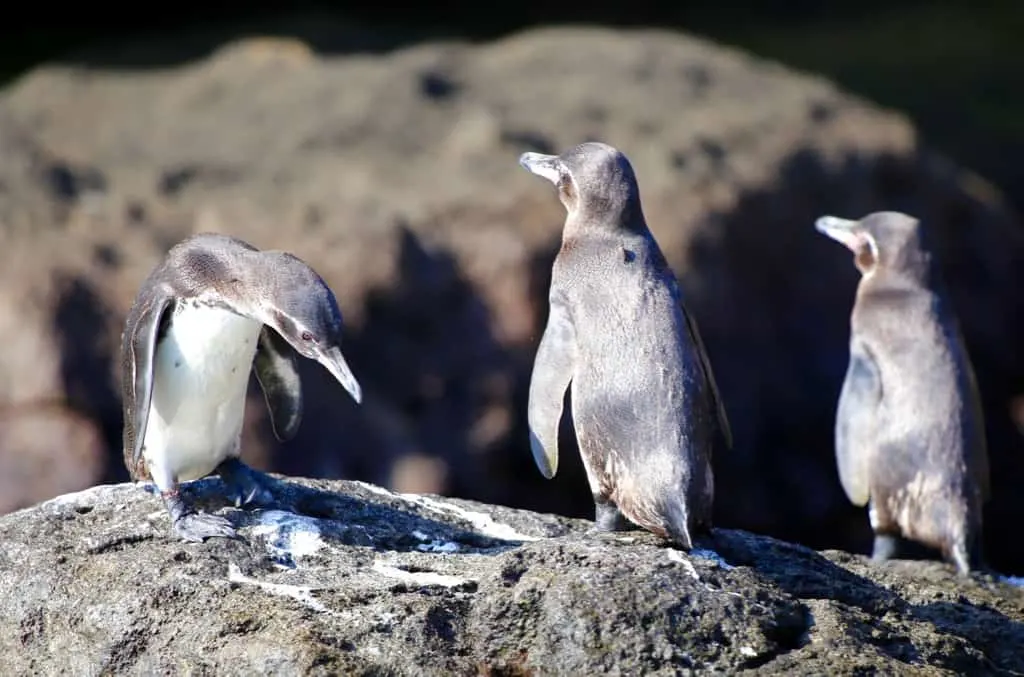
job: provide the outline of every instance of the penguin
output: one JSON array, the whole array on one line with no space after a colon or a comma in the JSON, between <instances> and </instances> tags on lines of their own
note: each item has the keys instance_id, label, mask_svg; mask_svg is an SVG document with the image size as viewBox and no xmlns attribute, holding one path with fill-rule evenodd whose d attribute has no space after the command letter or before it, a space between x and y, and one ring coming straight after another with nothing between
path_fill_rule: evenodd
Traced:
<instances>
[{"instance_id":1,"label":"penguin","mask_svg":"<svg viewBox=\"0 0 1024 677\"><path fill-rule=\"evenodd\" d=\"M362 401L362 389L341 352L342 317L335 298L325 281L297 256L281 251L261 251L236 237L202 232L177 243L144 281L127 316L121 342L124 460L133 481L153 480L171 517L172 532L185 541L201 542L211 537L235 537L236 531L226 518L201 512L184 502L178 483L218 473L240 504L265 504L272 499L267 478L240 461L240 442L249 372L253 371L264 393L275 435L282 441L293 438L301 421L302 401L297 355L320 362L341 384L358 404Z\"/></svg>"},{"instance_id":2,"label":"penguin","mask_svg":"<svg viewBox=\"0 0 1024 677\"><path fill-rule=\"evenodd\" d=\"M520 166L552 182L567 213L559 251L553 263L547 322L535 357L528 394L528 424L533 457L542 475L550 480L557 472L559 427L566 390L570 391L572 421L595 506L595 531L602 532L627 530L630 522L689 551L695 534L711 532L714 489L712 455L717 445L733 446L730 426L698 328L684 304L677 281L645 220L637 180L629 159L616 148L600 142L586 142L556 156L530 152L520 155Z\"/></svg>"},{"instance_id":3,"label":"penguin","mask_svg":"<svg viewBox=\"0 0 1024 677\"><path fill-rule=\"evenodd\" d=\"M850 358L838 402L835 425L835 453L839 476L846 495L855 506L867 506L874 537L872 557L877 563L895 557L904 546L916 543L936 550L963 575L982 565L982 508L990 493L984 422L974 372L953 310L947 298L936 262L925 246L925 234L918 220L901 212L881 211L853 220L824 215L815 221L816 230L851 249L860 278L851 314Z\"/></svg>"}]
</instances>

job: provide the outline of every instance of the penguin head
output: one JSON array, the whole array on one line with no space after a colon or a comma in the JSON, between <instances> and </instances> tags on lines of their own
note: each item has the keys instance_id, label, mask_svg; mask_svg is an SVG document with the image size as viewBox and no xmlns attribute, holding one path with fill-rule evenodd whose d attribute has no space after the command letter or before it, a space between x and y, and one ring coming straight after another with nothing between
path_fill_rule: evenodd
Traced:
<instances>
[{"instance_id":1,"label":"penguin head","mask_svg":"<svg viewBox=\"0 0 1024 677\"><path fill-rule=\"evenodd\" d=\"M523 153L519 159L519 164L529 171L547 179L556 186L560 200L566 208L570 220L581 217L594 221L630 226L638 216L643 223L637 179L628 158L616 148L600 142L585 142L559 155L549 155L531 152Z\"/></svg>"},{"instance_id":2,"label":"penguin head","mask_svg":"<svg viewBox=\"0 0 1024 677\"><path fill-rule=\"evenodd\" d=\"M332 374L358 403L362 397L361 388L342 354L341 347L343 324L342 315L332 291L320 276L299 258L284 252L263 252L274 257L273 274L261 283L266 293L262 294L264 322L284 338L300 355L318 362Z\"/></svg>"},{"instance_id":3,"label":"penguin head","mask_svg":"<svg viewBox=\"0 0 1024 677\"><path fill-rule=\"evenodd\" d=\"M846 246L854 253L855 265L864 277L875 274L879 269L908 269L915 272L927 266L927 257L922 249L919 234L919 220L899 212L873 212L857 221L826 215L817 219L815 223L816 230Z\"/></svg>"}]
</instances>

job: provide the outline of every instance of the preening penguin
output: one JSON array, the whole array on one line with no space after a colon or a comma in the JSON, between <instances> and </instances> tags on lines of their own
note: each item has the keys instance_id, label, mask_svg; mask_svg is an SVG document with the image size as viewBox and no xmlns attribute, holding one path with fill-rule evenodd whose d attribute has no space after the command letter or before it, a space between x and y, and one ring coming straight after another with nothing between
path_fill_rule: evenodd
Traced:
<instances>
[{"instance_id":1,"label":"preening penguin","mask_svg":"<svg viewBox=\"0 0 1024 677\"><path fill-rule=\"evenodd\" d=\"M193 235L172 248L144 282L127 317L121 345L124 422L123 449L125 463L133 480L153 479L170 513L173 531L184 540L201 541L214 536L231 537L235 532L228 519L200 512L185 503L178 490L179 482L193 480L217 472L243 502L270 500L268 490L260 484L261 475L239 460L240 437L250 368L263 389L276 436L284 441L295 435L301 420L302 398L296 354L320 362L359 403L362 391L340 350L342 318L333 294L321 277L297 257L281 251L261 251L239 239L219 234Z\"/></svg>"},{"instance_id":2,"label":"preening penguin","mask_svg":"<svg viewBox=\"0 0 1024 677\"><path fill-rule=\"evenodd\" d=\"M537 351L529 392L528 416L533 456L544 477L554 477L558 463L558 431L566 389L571 386L572 419L595 504L596 528L603 531L626 528L622 517L689 550L693 534L711 528L714 486L712 467L713 446L720 441L732 446L729 425L696 324L683 305L679 286L645 221L633 168L623 153L603 143L583 143L558 156L526 153L519 158L522 167L553 182L567 212L561 247L553 266L547 325Z\"/></svg>"},{"instance_id":3,"label":"preening penguin","mask_svg":"<svg viewBox=\"0 0 1024 677\"><path fill-rule=\"evenodd\" d=\"M850 361L838 403L835 432L835 450L840 480L850 501L857 506L869 505L869 515L875 538L873 557L878 562L896 555L900 537L935 548L964 575L981 563L982 507L990 492L984 424L974 374L953 310L945 297L937 267L924 247L919 220L898 212L875 212L855 221L825 215L816 221L817 230L849 247L861 276L851 316Z\"/></svg>"}]
</instances>

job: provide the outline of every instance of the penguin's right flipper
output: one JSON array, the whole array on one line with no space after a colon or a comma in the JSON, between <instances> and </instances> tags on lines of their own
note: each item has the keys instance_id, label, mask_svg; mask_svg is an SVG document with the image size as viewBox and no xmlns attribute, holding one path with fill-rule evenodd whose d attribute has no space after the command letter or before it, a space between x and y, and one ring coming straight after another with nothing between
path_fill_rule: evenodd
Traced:
<instances>
[{"instance_id":1,"label":"penguin's right flipper","mask_svg":"<svg viewBox=\"0 0 1024 677\"><path fill-rule=\"evenodd\" d=\"M850 361L837 407L835 435L835 451L840 479L845 493L854 505L863 506L869 501L870 460L874 442L873 427L878 406L882 397L882 384L880 372L869 350L858 342L851 345Z\"/></svg>"},{"instance_id":2,"label":"penguin's right flipper","mask_svg":"<svg viewBox=\"0 0 1024 677\"><path fill-rule=\"evenodd\" d=\"M695 319L680 300L679 305L691 336L696 346L701 367L715 405L719 430L727 448L731 449L733 445L733 438L731 428L722 398L719 391L704 343Z\"/></svg>"},{"instance_id":3,"label":"penguin's right flipper","mask_svg":"<svg viewBox=\"0 0 1024 677\"><path fill-rule=\"evenodd\" d=\"M565 393L573 377L576 357L576 334L568 309L556 299L552 299L548 321L536 355L529 390L528 419L530 433L531 451L540 472L549 479L556 475L558 464L558 434Z\"/></svg>"},{"instance_id":4,"label":"penguin's right flipper","mask_svg":"<svg viewBox=\"0 0 1024 677\"><path fill-rule=\"evenodd\" d=\"M277 332L267 326L263 326L258 339L258 348L252 368L263 391L271 417L272 427L276 437L281 441L286 441L294 437L300 425L303 405L301 385L298 369L297 355Z\"/></svg>"}]
</instances>

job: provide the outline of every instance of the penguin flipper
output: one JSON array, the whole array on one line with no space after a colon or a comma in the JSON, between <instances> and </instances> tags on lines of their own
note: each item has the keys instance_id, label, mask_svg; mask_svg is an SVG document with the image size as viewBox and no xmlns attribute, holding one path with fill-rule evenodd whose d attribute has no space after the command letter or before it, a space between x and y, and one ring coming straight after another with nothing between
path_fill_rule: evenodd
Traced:
<instances>
[{"instance_id":1,"label":"penguin flipper","mask_svg":"<svg viewBox=\"0 0 1024 677\"><path fill-rule=\"evenodd\" d=\"M529 390L528 419L532 454L539 470L548 480L556 475L558 464L558 434L565 393L573 377L576 354L576 334L568 309L561 303L553 299L546 328L536 354Z\"/></svg>"},{"instance_id":2,"label":"penguin flipper","mask_svg":"<svg viewBox=\"0 0 1024 677\"><path fill-rule=\"evenodd\" d=\"M865 506L869 500L870 478L870 460L874 435L873 422L876 417L876 410L882 398L882 384L880 372L867 347L855 342L851 347L850 361L840 396L837 409L835 435L835 450L839 475L843 488L851 503L858 506Z\"/></svg>"},{"instance_id":3,"label":"penguin flipper","mask_svg":"<svg viewBox=\"0 0 1024 677\"><path fill-rule=\"evenodd\" d=\"M276 437L281 441L286 441L294 437L301 423L303 403L297 356L284 339L268 326L263 326L260 333L257 352L254 359L252 368L263 391L266 403L270 412L272 427Z\"/></svg>"},{"instance_id":4,"label":"penguin flipper","mask_svg":"<svg viewBox=\"0 0 1024 677\"><path fill-rule=\"evenodd\" d=\"M955 333L957 345L963 347L962 369L964 370L967 384L966 404L971 410L973 423L973 453L968 453L968 466L970 474L978 484L983 502L991 499L991 482L984 417L978 384L974 370L969 358L966 354L965 343L959 325L954 317L950 322Z\"/></svg>"},{"instance_id":5,"label":"penguin flipper","mask_svg":"<svg viewBox=\"0 0 1024 677\"><path fill-rule=\"evenodd\" d=\"M701 366L705 379L709 386L716 410L720 431L726 443L727 448L731 449L733 445L733 438L729 421L726 412L703 341L698 328L696 321L680 301L680 306L690 334L697 348Z\"/></svg>"},{"instance_id":6,"label":"penguin flipper","mask_svg":"<svg viewBox=\"0 0 1024 677\"><path fill-rule=\"evenodd\" d=\"M130 423L130 433L124 441L127 453L130 438L131 460L129 470L137 466L141 458L152 398L154 366L158 337L167 313L173 310L174 300L167 290L159 290L147 298L139 300L131 312L135 316L129 323L131 332L124 342L124 362L131 367L131 377L126 372L123 385L125 391L124 404L132 410L125 412L125 421Z\"/></svg>"}]
</instances>

